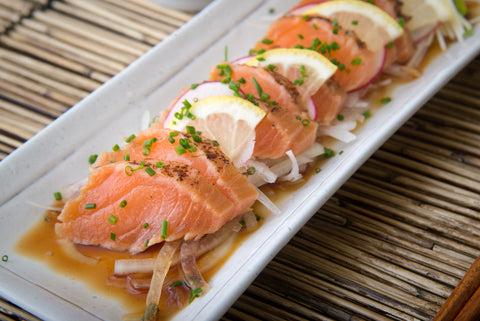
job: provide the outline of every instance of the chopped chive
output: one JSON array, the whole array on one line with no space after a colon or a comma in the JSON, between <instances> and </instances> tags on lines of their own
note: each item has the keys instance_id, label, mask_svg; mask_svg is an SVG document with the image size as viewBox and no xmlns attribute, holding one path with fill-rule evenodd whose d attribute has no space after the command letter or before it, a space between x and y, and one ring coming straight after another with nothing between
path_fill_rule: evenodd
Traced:
<instances>
[{"instance_id":1,"label":"chopped chive","mask_svg":"<svg viewBox=\"0 0 480 321\"><path fill-rule=\"evenodd\" d=\"M229 46L225 45L224 50L224 61L228 61L228 47Z\"/></svg>"},{"instance_id":2,"label":"chopped chive","mask_svg":"<svg viewBox=\"0 0 480 321\"><path fill-rule=\"evenodd\" d=\"M269 7L268 13L271 14L275 13L275 8L271 7L270 9Z\"/></svg>"},{"instance_id":3,"label":"chopped chive","mask_svg":"<svg viewBox=\"0 0 480 321\"><path fill-rule=\"evenodd\" d=\"M128 143L132 141L132 140L137 136L133 134L129 136L129 137L124 141Z\"/></svg>"},{"instance_id":4,"label":"chopped chive","mask_svg":"<svg viewBox=\"0 0 480 321\"><path fill-rule=\"evenodd\" d=\"M56 192L52 195L54 195L55 200L59 201L62 200L62 194L60 192Z\"/></svg>"},{"instance_id":5,"label":"chopped chive","mask_svg":"<svg viewBox=\"0 0 480 321\"><path fill-rule=\"evenodd\" d=\"M394 47L395 43L393 42L389 42L388 44L387 42L386 48L388 49L392 49Z\"/></svg>"},{"instance_id":6,"label":"chopped chive","mask_svg":"<svg viewBox=\"0 0 480 321\"><path fill-rule=\"evenodd\" d=\"M117 240L116 239L116 234L114 233L110 233L110 239L113 241Z\"/></svg>"},{"instance_id":7,"label":"chopped chive","mask_svg":"<svg viewBox=\"0 0 480 321\"><path fill-rule=\"evenodd\" d=\"M142 153L144 156L148 156L150 154L151 150L149 147L144 147L142 151Z\"/></svg>"},{"instance_id":8,"label":"chopped chive","mask_svg":"<svg viewBox=\"0 0 480 321\"><path fill-rule=\"evenodd\" d=\"M304 36L302 34L298 34L297 37L302 40L304 39Z\"/></svg>"},{"instance_id":9,"label":"chopped chive","mask_svg":"<svg viewBox=\"0 0 480 321\"><path fill-rule=\"evenodd\" d=\"M162 223L161 237L165 240L167 237L168 222L165 220L163 220Z\"/></svg>"},{"instance_id":10,"label":"chopped chive","mask_svg":"<svg viewBox=\"0 0 480 321\"><path fill-rule=\"evenodd\" d=\"M96 204L94 203L89 203L91 204L86 204L85 207L85 209L94 209L96 208Z\"/></svg>"},{"instance_id":11,"label":"chopped chive","mask_svg":"<svg viewBox=\"0 0 480 321\"><path fill-rule=\"evenodd\" d=\"M91 155L90 155L88 160L90 164L96 163L95 162L98 156L97 154L93 154Z\"/></svg>"},{"instance_id":12,"label":"chopped chive","mask_svg":"<svg viewBox=\"0 0 480 321\"><path fill-rule=\"evenodd\" d=\"M192 85L191 83L190 89L194 90L195 89L200 85L197 83L193 83Z\"/></svg>"},{"instance_id":13,"label":"chopped chive","mask_svg":"<svg viewBox=\"0 0 480 321\"><path fill-rule=\"evenodd\" d=\"M255 167L252 166L248 168L246 172L248 176L249 175L254 175L256 171Z\"/></svg>"},{"instance_id":14,"label":"chopped chive","mask_svg":"<svg viewBox=\"0 0 480 321\"><path fill-rule=\"evenodd\" d=\"M156 164L156 168L162 168L164 166L164 162L160 161L159 160Z\"/></svg>"},{"instance_id":15,"label":"chopped chive","mask_svg":"<svg viewBox=\"0 0 480 321\"><path fill-rule=\"evenodd\" d=\"M195 140L193 141L198 143L202 142L202 140L201 136L200 136L196 134L192 134L192 139Z\"/></svg>"},{"instance_id":16,"label":"chopped chive","mask_svg":"<svg viewBox=\"0 0 480 321\"><path fill-rule=\"evenodd\" d=\"M177 281L172 283L171 282L170 287L176 287L181 286L187 283L184 281Z\"/></svg>"},{"instance_id":17,"label":"chopped chive","mask_svg":"<svg viewBox=\"0 0 480 321\"><path fill-rule=\"evenodd\" d=\"M357 66L361 64L362 60L362 58L358 57L353 59L352 58L351 64L355 66Z\"/></svg>"},{"instance_id":18,"label":"chopped chive","mask_svg":"<svg viewBox=\"0 0 480 321\"><path fill-rule=\"evenodd\" d=\"M324 147L324 152L323 156L326 158L330 158L334 156L335 154L335 152L331 149Z\"/></svg>"},{"instance_id":19,"label":"chopped chive","mask_svg":"<svg viewBox=\"0 0 480 321\"><path fill-rule=\"evenodd\" d=\"M194 134L196 131L195 132L195 127L191 126L186 126L186 132L190 134Z\"/></svg>"},{"instance_id":20,"label":"chopped chive","mask_svg":"<svg viewBox=\"0 0 480 321\"><path fill-rule=\"evenodd\" d=\"M149 223L144 223L143 226L144 230L145 229L149 227Z\"/></svg>"},{"instance_id":21,"label":"chopped chive","mask_svg":"<svg viewBox=\"0 0 480 321\"><path fill-rule=\"evenodd\" d=\"M358 25L358 20L352 20L351 24L354 25Z\"/></svg>"},{"instance_id":22,"label":"chopped chive","mask_svg":"<svg viewBox=\"0 0 480 321\"><path fill-rule=\"evenodd\" d=\"M460 13L461 15L466 16L468 12L468 9L466 5L464 0L455 0L455 5L457 9Z\"/></svg>"},{"instance_id":23,"label":"chopped chive","mask_svg":"<svg viewBox=\"0 0 480 321\"><path fill-rule=\"evenodd\" d=\"M387 103L391 102L392 99L389 97L385 97L381 99L380 102L382 105L389 104Z\"/></svg>"},{"instance_id":24,"label":"chopped chive","mask_svg":"<svg viewBox=\"0 0 480 321\"><path fill-rule=\"evenodd\" d=\"M345 152L342 150L337 154L341 155Z\"/></svg>"},{"instance_id":25,"label":"chopped chive","mask_svg":"<svg viewBox=\"0 0 480 321\"><path fill-rule=\"evenodd\" d=\"M317 173L321 172L321 168L317 167L316 169L315 167L315 173Z\"/></svg>"},{"instance_id":26,"label":"chopped chive","mask_svg":"<svg viewBox=\"0 0 480 321\"><path fill-rule=\"evenodd\" d=\"M272 64L268 64L267 69L272 70L270 71L274 71L276 68L276 66Z\"/></svg>"},{"instance_id":27,"label":"chopped chive","mask_svg":"<svg viewBox=\"0 0 480 321\"><path fill-rule=\"evenodd\" d=\"M189 304L190 303L197 297L201 294L202 290L203 289L199 287L195 289L190 292L189 300Z\"/></svg>"},{"instance_id":28,"label":"chopped chive","mask_svg":"<svg viewBox=\"0 0 480 321\"><path fill-rule=\"evenodd\" d=\"M124 156L124 160L126 161L130 161L130 155L129 154L125 154Z\"/></svg>"},{"instance_id":29,"label":"chopped chive","mask_svg":"<svg viewBox=\"0 0 480 321\"><path fill-rule=\"evenodd\" d=\"M149 239L147 239L145 243L144 247L148 247L149 241Z\"/></svg>"},{"instance_id":30,"label":"chopped chive","mask_svg":"<svg viewBox=\"0 0 480 321\"><path fill-rule=\"evenodd\" d=\"M109 218L108 221L110 224L114 225L118 222L118 218L112 214Z\"/></svg>"},{"instance_id":31,"label":"chopped chive","mask_svg":"<svg viewBox=\"0 0 480 321\"><path fill-rule=\"evenodd\" d=\"M473 29L469 28L471 29L466 29L466 30L463 35L465 37L469 37L473 35Z\"/></svg>"},{"instance_id":32,"label":"chopped chive","mask_svg":"<svg viewBox=\"0 0 480 321\"><path fill-rule=\"evenodd\" d=\"M3 255L2 257L2 261L5 262L9 261L8 260L8 255Z\"/></svg>"},{"instance_id":33,"label":"chopped chive","mask_svg":"<svg viewBox=\"0 0 480 321\"><path fill-rule=\"evenodd\" d=\"M265 38L260 41L265 44L269 45L273 43L273 40Z\"/></svg>"},{"instance_id":34,"label":"chopped chive","mask_svg":"<svg viewBox=\"0 0 480 321\"><path fill-rule=\"evenodd\" d=\"M398 21L398 24L401 25L399 26L403 28L405 24L405 22L404 18L400 18Z\"/></svg>"},{"instance_id":35,"label":"chopped chive","mask_svg":"<svg viewBox=\"0 0 480 321\"><path fill-rule=\"evenodd\" d=\"M302 121L302 125L305 127L309 125L310 124L310 120L308 119L303 119Z\"/></svg>"},{"instance_id":36,"label":"chopped chive","mask_svg":"<svg viewBox=\"0 0 480 321\"><path fill-rule=\"evenodd\" d=\"M127 201L126 200L122 200L119 204L119 205L121 208L125 208L127 204Z\"/></svg>"},{"instance_id":37,"label":"chopped chive","mask_svg":"<svg viewBox=\"0 0 480 321\"><path fill-rule=\"evenodd\" d=\"M372 117L371 116L371 111L369 110L366 111L361 114L366 118Z\"/></svg>"},{"instance_id":38,"label":"chopped chive","mask_svg":"<svg viewBox=\"0 0 480 321\"><path fill-rule=\"evenodd\" d=\"M337 116L337 120L342 121L344 120L344 116L342 114L338 114Z\"/></svg>"},{"instance_id":39,"label":"chopped chive","mask_svg":"<svg viewBox=\"0 0 480 321\"><path fill-rule=\"evenodd\" d=\"M318 25L317 24L313 24L313 28L316 30L318 30Z\"/></svg>"},{"instance_id":40,"label":"chopped chive","mask_svg":"<svg viewBox=\"0 0 480 321\"><path fill-rule=\"evenodd\" d=\"M338 28L336 27L332 29L332 33L336 35L338 34Z\"/></svg>"},{"instance_id":41,"label":"chopped chive","mask_svg":"<svg viewBox=\"0 0 480 321\"><path fill-rule=\"evenodd\" d=\"M335 18L334 17L332 24L334 26L338 26L339 24L337 19Z\"/></svg>"},{"instance_id":42,"label":"chopped chive","mask_svg":"<svg viewBox=\"0 0 480 321\"><path fill-rule=\"evenodd\" d=\"M149 176L154 176L156 173L152 168L148 167L146 168L145 169L145 170Z\"/></svg>"},{"instance_id":43,"label":"chopped chive","mask_svg":"<svg viewBox=\"0 0 480 321\"><path fill-rule=\"evenodd\" d=\"M117 144L115 144L112 148L113 151L118 151L120 148L121 147Z\"/></svg>"}]
</instances>

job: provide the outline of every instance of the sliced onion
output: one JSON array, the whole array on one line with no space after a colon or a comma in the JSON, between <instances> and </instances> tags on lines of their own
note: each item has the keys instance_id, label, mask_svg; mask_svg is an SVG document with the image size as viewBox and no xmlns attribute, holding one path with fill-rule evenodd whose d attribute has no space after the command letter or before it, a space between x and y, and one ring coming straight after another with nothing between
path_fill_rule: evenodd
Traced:
<instances>
[{"instance_id":1,"label":"sliced onion","mask_svg":"<svg viewBox=\"0 0 480 321\"><path fill-rule=\"evenodd\" d=\"M429 25L431 26L426 26L412 30L410 32L412 39L415 43L418 43L433 35L439 26L441 24L437 23L439 24Z\"/></svg>"},{"instance_id":2,"label":"sliced onion","mask_svg":"<svg viewBox=\"0 0 480 321\"><path fill-rule=\"evenodd\" d=\"M253 175L248 175L248 179L252 184L256 186L260 186L267 183L273 183L278 179L278 175L271 170L268 165L262 162L251 159L247 162L247 167L252 167L256 169Z\"/></svg>"},{"instance_id":3,"label":"sliced onion","mask_svg":"<svg viewBox=\"0 0 480 321\"><path fill-rule=\"evenodd\" d=\"M87 256L80 252L77 248L74 243L68 240L64 239L60 239L56 241L60 246L63 251L70 257L78 261L79 262L90 265L95 265L98 263L98 259Z\"/></svg>"},{"instance_id":4,"label":"sliced onion","mask_svg":"<svg viewBox=\"0 0 480 321\"><path fill-rule=\"evenodd\" d=\"M291 170L289 174L285 176L280 177L280 180L287 181L295 182L303 177L300 173L299 170L299 166L295 156L291 150L290 150L286 152L286 154L289 158L291 162Z\"/></svg>"},{"instance_id":5,"label":"sliced onion","mask_svg":"<svg viewBox=\"0 0 480 321\"><path fill-rule=\"evenodd\" d=\"M42 209L52 211L60 212L62 211L62 207L56 206L45 205L30 201L25 201L29 204ZM63 199L63 195L62 193L62 197Z\"/></svg>"},{"instance_id":6,"label":"sliced onion","mask_svg":"<svg viewBox=\"0 0 480 321\"><path fill-rule=\"evenodd\" d=\"M160 299L162 291L163 283L170 267L173 258L175 253L181 244L181 240L170 242L165 242L159 252L154 264L153 274L150 285L146 300L146 307L145 311L144 320L148 321L152 321L156 320L156 316L158 312L158 306Z\"/></svg>"},{"instance_id":7,"label":"sliced onion","mask_svg":"<svg viewBox=\"0 0 480 321\"><path fill-rule=\"evenodd\" d=\"M336 123L335 125L327 126L322 126L318 128L318 134L321 136L329 136L337 139L343 142L348 143L356 139L356 136L349 131L354 129L357 125L357 121L345 121Z\"/></svg>"},{"instance_id":8,"label":"sliced onion","mask_svg":"<svg viewBox=\"0 0 480 321\"><path fill-rule=\"evenodd\" d=\"M277 215L281 214L281 212L279 208L263 193L260 189L256 188L258 193L258 197L257 200L267 208L272 214Z\"/></svg>"},{"instance_id":9,"label":"sliced onion","mask_svg":"<svg viewBox=\"0 0 480 321\"><path fill-rule=\"evenodd\" d=\"M307 113L309 118L312 120L316 121L317 119L317 108L313 98L311 96L310 99L307 100L305 104L305 106L307 109Z\"/></svg>"},{"instance_id":10,"label":"sliced onion","mask_svg":"<svg viewBox=\"0 0 480 321\"><path fill-rule=\"evenodd\" d=\"M115 261L114 268L114 275L125 275L133 273L148 273L153 271L155 260L154 258L148 258L144 259L120 259Z\"/></svg>"},{"instance_id":11,"label":"sliced onion","mask_svg":"<svg viewBox=\"0 0 480 321\"><path fill-rule=\"evenodd\" d=\"M258 223L257 219L255 215L252 211L248 212L243 215L243 220L245 224L243 232L249 232L253 230L257 227Z\"/></svg>"},{"instance_id":12,"label":"sliced onion","mask_svg":"<svg viewBox=\"0 0 480 321\"><path fill-rule=\"evenodd\" d=\"M180 249L180 260L182 269L187 283L191 290L196 290L201 289L197 296L203 296L210 288L208 284L203 278L199 269L197 265L196 258L196 254L198 251L198 242L194 241L188 241L183 243Z\"/></svg>"}]
</instances>

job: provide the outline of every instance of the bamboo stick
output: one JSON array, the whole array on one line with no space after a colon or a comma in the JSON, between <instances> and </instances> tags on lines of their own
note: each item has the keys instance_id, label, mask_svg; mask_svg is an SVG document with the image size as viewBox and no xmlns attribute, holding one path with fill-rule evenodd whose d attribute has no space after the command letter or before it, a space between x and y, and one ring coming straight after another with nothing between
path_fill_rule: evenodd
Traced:
<instances>
[{"instance_id":1,"label":"bamboo stick","mask_svg":"<svg viewBox=\"0 0 480 321\"><path fill-rule=\"evenodd\" d=\"M101 0L104 2L110 3L122 8L127 11L134 12L141 16L148 17L154 21L161 22L161 24L165 29L165 31L171 30L170 32L174 31L180 27L186 22L191 19L192 16L188 15L184 15L183 19L179 19L178 13L182 13L178 11L174 11L175 15L171 16L151 9L146 8L142 6L137 3L133 3L127 0ZM165 27L171 26L171 28L167 28Z\"/></svg>"},{"instance_id":2,"label":"bamboo stick","mask_svg":"<svg viewBox=\"0 0 480 321\"><path fill-rule=\"evenodd\" d=\"M90 22L94 24L98 25L104 28L109 29L129 37L143 42L151 45L155 45L158 41L153 41L147 36L138 31L131 28L92 14L92 13L72 6L68 4L61 2L52 2L52 7L56 10Z\"/></svg>"},{"instance_id":3,"label":"bamboo stick","mask_svg":"<svg viewBox=\"0 0 480 321\"><path fill-rule=\"evenodd\" d=\"M83 89L91 92L101 85L101 83L79 75L69 70L65 70L54 65L35 59L29 57L13 51L0 48L0 59L4 59L49 77ZM87 75L91 72L91 70L81 65L81 73ZM53 59L57 62L56 58Z\"/></svg>"},{"instance_id":4,"label":"bamboo stick","mask_svg":"<svg viewBox=\"0 0 480 321\"><path fill-rule=\"evenodd\" d=\"M8 62L4 60L0 59L0 68L4 70L25 78L30 79L38 84L42 84L49 88L53 88L77 100L80 100L87 96L90 93L88 91L72 86L64 82L53 79L24 67L13 63Z\"/></svg>"},{"instance_id":5,"label":"bamboo stick","mask_svg":"<svg viewBox=\"0 0 480 321\"><path fill-rule=\"evenodd\" d=\"M101 8L117 15L135 23L145 28L149 28L163 32L164 38L179 28L177 27L162 21L158 19L153 19L147 15L140 14L135 10L130 10L118 5L121 3L118 0L114 2L104 0L100 1L96 0L96 5L100 6ZM164 20L173 20L168 17ZM138 8L138 6L134 6L132 7Z\"/></svg>"},{"instance_id":6,"label":"bamboo stick","mask_svg":"<svg viewBox=\"0 0 480 321\"><path fill-rule=\"evenodd\" d=\"M14 148L10 146L3 144L0 140L0 151L4 152L4 153L8 154L14 151Z\"/></svg>"},{"instance_id":7,"label":"bamboo stick","mask_svg":"<svg viewBox=\"0 0 480 321\"><path fill-rule=\"evenodd\" d=\"M157 40L157 42L162 40L166 38L168 34L162 31L153 29L137 23L133 22L127 18L125 18L110 11L106 8L102 8L97 1L93 2L88 0L63 0L67 3L77 8L79 8L91 13L94 15L130 29L138 31L142 35L151 37Z\"/></svg>"},{"instance_id":8,"label":"bamboo stick","mask_svg":"<svg viewBox=\"0 0 480 321\"><path fill-rule=\"evenodd\" d=\"M42 129L44 128L44 125L38 123L28 119L23 118L18 115L11 113L2 109L0 109L0 116L4 122L23 130L32 133L32 136L37 133Z\"/></svg>"},{"instance_id":9,"label":"bamboo stick","mask_svg":"<svg viewBox=\"0 0 480 321\"><path fill-rule=\"evenodd\" d=\"M13 31L9 33L10 37L18 41L25 42L63 57L95 70L108 74L112 76L119 72L126 67L126 65L115 62L82 49L69 45L46 36L42 34L18 25Z\"/></svg>"},{"instance_id":10,"label":"bamboo stick","mask_svg":"<svg viewBox=\"0 0 480 321\"><path fill-rule=\"evenodd\" d=\"M35 11L33 17L37 20L47 25L67 31L91 39L100 43L106 43L113 48L138 57L151 48L151 46L130 38L126 37L105 29L60 13L52 10L48 10L46 11Z\"/></svg>"},{"instance_id":11,"label":"bamboo stick","mask_svg":"<svg viewBox=\"0 0 480 321\"><path fill-rule=\"evenodd\" d=\"M32 9L34 8L34 4L33 3L21 0L12 1L10 0L0 0L0 5L9 9L13 11L18 12L21 16L25 16L29 14Z\"/></svg>"},{"instance_id":12,"label":"bamboo stick","mask_svg":"<svg viewBox=\"0 0 480 321\"><path fill-rule=\"evenodd\" d=\"M475 292L480 286L480 257L476 259L476 260L468 271L441 308L438 312L433 321L447 321L454 320L456 315L460 312L462 308L468 300ZM468 319L471 320L477 320L475 319Z\"/></svg>"},{"instance_id":13,"label":"bamboo stick","mask_svg":"<svg viewBox=\"0 0 480 321\"><path fill-rule=\"evenodd\" d=\"M21 19L21 15L17 13L14 11L6 9L7 8L0 7L0 17L13 23L17 23Z\"/></svg>"},{"instance_id":14,"label":"bamboo stick","mask_svg":"<svg viewBox=\"0 0 480 321\"><path fill-rule=\"evenodd\" d=\"M72 106L78 102L78 100L74 98L65 95L55 90L41 85L35 82L25 78L18 76L7 71L0 70L0 79L13 85L23 88L28 91L36 93L44 97L52 99L67 106Z\"/></svg>"},{"instance_id":15,"label":"bamboo stick","mask_svg":"<svg viewBox=\"0 0 480 321\"><path fill-rule=\"evenodd\" d=\"M31 132L18 127L18 126L13 125L8 122L4 121L3 118L0 118L0 128L4 131L11 134L16 136L25 141L31 138L31 137L35 134Z\"/></svg>"},{"instance_id":16,"label":"bamboo stick","mask_svg":"<svg viewBox=\"0 0 480 321\"><path fill-rule=\"evenodd\" d=\"M442 113L438 111L438 108L427 103L428 108L421 109L415 114L422 119L427 119L431 122L437 123L441 125L450 126L454 127L475 133L480 134L480 129L478 124L471 123L461 120L450 117L446 115L442 115Z\"/></svg>"},{"instance_id":17,"label":"bamboo stick","mask_svg":"<svg viewBox=\"0 0 480 321\"><path fill-rule=\"evenodd\" d=\"M57 29L52 28L40 22L33 20L24 20L21 24L31 29L49 36L56 40L71 46L76 47L88 52L91 52L98 56L111 59L126 66L135 60L137 57L117 50L108 46L108 43L99 43L84 37Z\"/></svg>"},{"instance_id":18,"label":"bamboo stick","mask_svg":"<svg viewBox=\"0 0 480 321\"><path fill-rule=\"evenodd\" d=\"M53 119L50 118L37 113L17 105L4 100L0 100L0 110L2 109L9 112L13 114L15 114L23 118L32 120L45 126L49 124Z\"/></svg>"},{"instance_id":19,"label":"bamboo stick","mask_svg":"<svg viewBox=\"0 0 480 321\"><path fill-rule=\"evenodd\" d=\"M154 3L148 0L127 0L127 1L139 6L141 6L153 12L159 13L163 15L172 17L179 20L186 22L194 16L180 11L170 9Z\"/></svg>"},{"instance_id":20,"label":"bamboo stick","mask_svg":"<svg viewBox=\"0 0 480 321\"><path fill-rule=\"evenodd\" d=\"M18 140L0 133L0 142L2 142L2 143L13 147L16 148L20 147L23 143L23 141L20 141Z\"/></svg>"}]
</instances>

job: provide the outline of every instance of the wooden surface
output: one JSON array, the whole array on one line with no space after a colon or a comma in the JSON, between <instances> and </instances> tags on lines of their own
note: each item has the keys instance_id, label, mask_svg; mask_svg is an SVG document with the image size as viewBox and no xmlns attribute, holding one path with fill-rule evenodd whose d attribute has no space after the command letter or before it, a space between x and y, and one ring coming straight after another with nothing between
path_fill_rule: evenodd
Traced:
<instances>
[{"instance_id":1,"label":"wooden surface","mask_svg":"<svg viewBox=\"0 0 480 321\"><path fill-rule=\"evenodd\" d=\"M322 208L273 260L221 319L230 320L432 320L480 253L480 57L476 58L433 98L368 160ZM51 1L15 0L0 0L0 160L74 104L122 69L148 49L191 18L188 14L161 9L145 0ZM0 319L35 319L0 299L0 311L10 311L10 315L0 313Z\"/></svg>"}]
</instances>

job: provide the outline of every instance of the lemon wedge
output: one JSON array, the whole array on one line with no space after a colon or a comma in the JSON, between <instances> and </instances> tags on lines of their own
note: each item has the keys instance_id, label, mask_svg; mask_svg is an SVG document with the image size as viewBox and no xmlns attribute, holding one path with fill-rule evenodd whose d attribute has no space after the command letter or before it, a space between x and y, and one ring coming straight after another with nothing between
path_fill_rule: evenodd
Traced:
<instances>
[{"instance_id":1,"label":"lemon wedge","mask_svg":"<svg viewBox=\"0 0 480 321\"><path fill-rule=\"evenodd\" d=\"M381 9L371 4L358 0L335 0L321 3L305 11L303 15L318 15L329 18L337 22L339 26L345 29L354 31L361 40L366 43L367 48L372 51L376 51L382 48L402 35L404 31L397 21Z\"/></svg>"},{"instance_id":2,"label":"lemon wedge","mask_svg":"<svg viewBox=\"0 0 480 321\"><path fill-rule=\"evenodd\" d=\"M249 60L245 64L252 66L257 66L268 67L281 74L297 85L297 89L302 97L302 101L305 102L315 93L316 93L323 84L327 80L337 71L337 67L325 57L319 53L315 51L307 49L285 48L271 49Z\"/></svg>"},{"instance_id":3,"label":"lemon wedge","mask_svg":"<svg viewBox=\"0 0 480 321\"><path fill-rule=\"evenodd\" d=\"M265 117L266 113L261 108L242 98L234 96L212 96L192 103L187 112L194 117L184 117L173 119L165 126L171 130L185 131L188 126L192 126L204 136L217 142L222 150L232 161L239 168L245 165L251 157L253 153L255 142L255 128L260 121Z\"/></svg>"}]
</instances>

